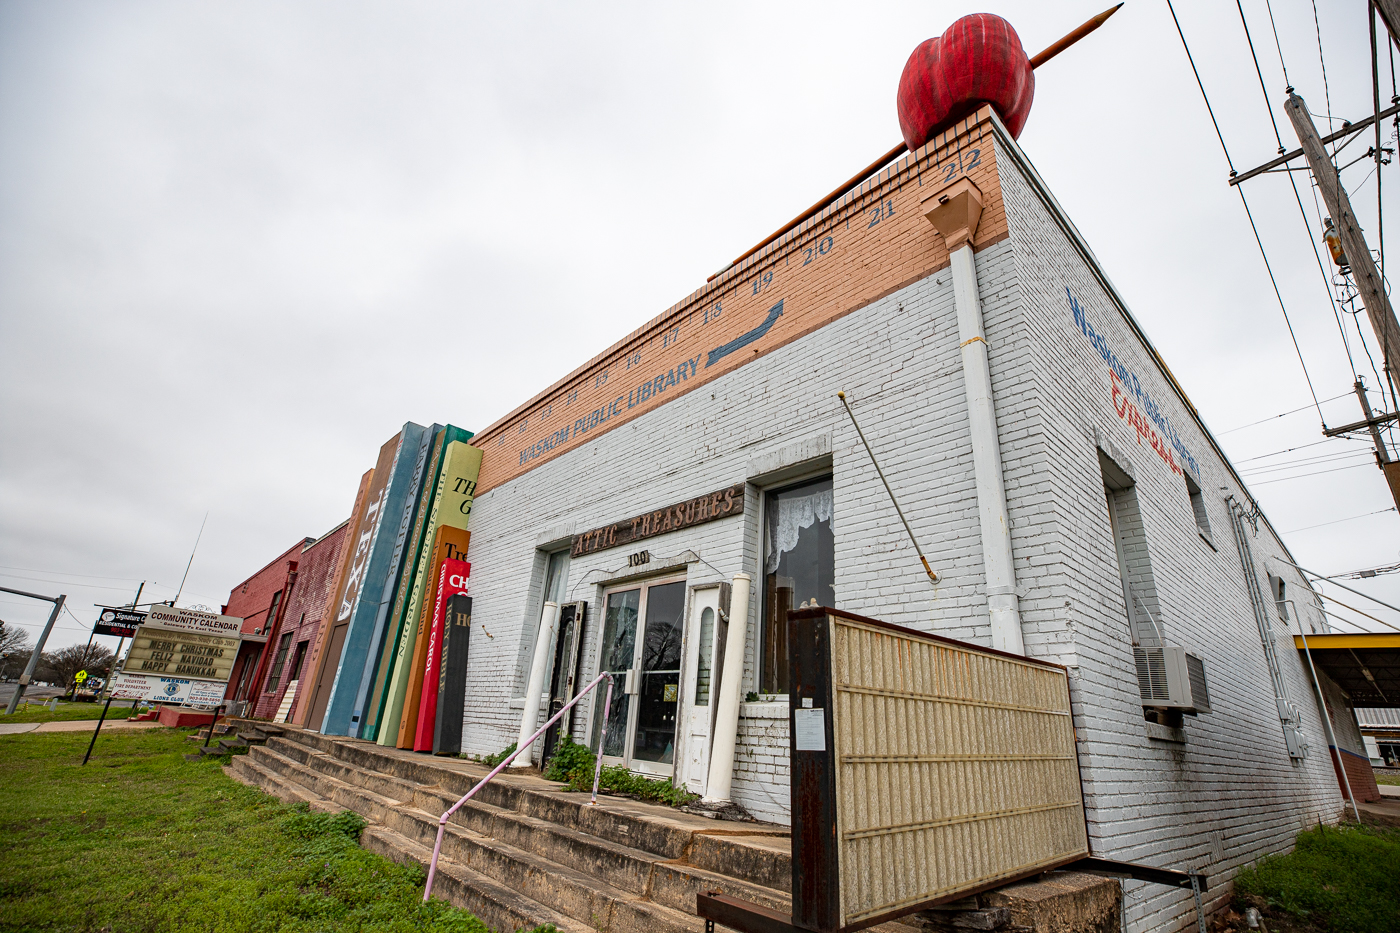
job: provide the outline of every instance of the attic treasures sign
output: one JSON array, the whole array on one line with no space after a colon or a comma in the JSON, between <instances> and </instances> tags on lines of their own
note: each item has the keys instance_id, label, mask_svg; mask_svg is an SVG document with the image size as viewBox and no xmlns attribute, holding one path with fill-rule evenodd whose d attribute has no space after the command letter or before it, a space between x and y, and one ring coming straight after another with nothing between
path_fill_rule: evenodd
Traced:
<instances>
[{"instance_id":1,"label":"attic treasures sign","mask_svg":"<svg viewBox=\"0 0 1400 933\"><path fill-rule=\"evenodd\" d=\"M576 557L628 544L657 535L688 528L714 520L740 514L744 511L744 498L745 484L739 484L661 509L640 515L577 535L572 539L571 556Z\"/></svg>"}]
</instances>

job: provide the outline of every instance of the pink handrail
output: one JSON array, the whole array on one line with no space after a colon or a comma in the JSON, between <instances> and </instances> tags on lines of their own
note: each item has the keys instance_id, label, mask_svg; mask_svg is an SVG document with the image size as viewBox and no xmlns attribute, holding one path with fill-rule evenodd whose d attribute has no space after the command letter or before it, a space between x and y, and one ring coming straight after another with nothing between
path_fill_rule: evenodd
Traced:
<instances>
[{"instance_id":1,"label":"pink handrail","mask_svg":"<svg viewBox=\"0 0 1400 933\"><path fill-rule=\"evenodd\" d=\"M446 825L451 815L460 808L519 755L528 748L572 707L604 680L608 681L600 738L590 805L596 805L602 762L602 751L605 746L607 727L614 682L613 672L604 671L558 711L520 747L510 754L484 778L478 782L450 808L441 815L423 898L424 902L429 902Z\"/></svg>"}]
</instances>

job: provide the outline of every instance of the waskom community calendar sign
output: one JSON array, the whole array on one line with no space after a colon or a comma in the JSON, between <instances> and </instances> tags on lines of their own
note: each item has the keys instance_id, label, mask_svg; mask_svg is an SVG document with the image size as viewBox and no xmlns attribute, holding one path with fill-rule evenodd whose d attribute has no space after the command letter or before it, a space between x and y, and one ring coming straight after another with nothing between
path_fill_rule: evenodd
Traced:
<instances>
[{"instance_id":1,"label":"waskom community calendar sign","mask_svg":"<svg viewBox=\"0 0 1400 933\"><path fill-rule=\"evenodd\" d=\"M113 675L110 692L114 699L135 699L197 705L214 705L222 700L239 649L242 620L235 617L156 605L135 633L123 671Z\"/></svg>"}]
</instances>

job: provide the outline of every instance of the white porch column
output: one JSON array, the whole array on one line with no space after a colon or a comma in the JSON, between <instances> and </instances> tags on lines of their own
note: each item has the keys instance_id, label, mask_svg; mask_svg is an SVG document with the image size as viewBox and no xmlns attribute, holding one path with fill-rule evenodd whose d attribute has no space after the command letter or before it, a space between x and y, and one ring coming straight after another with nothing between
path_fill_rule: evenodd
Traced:
<instances>
[{"instance_id":1,"label":"white porch column","mask_svg":"<svg viewBox=\"0 0 1400 933\"><path fill-rule=\"evenodd\" d=\"M922 200L925 216L944 238L949 251L971 436L975 480L993 648L1024 656L1025 651L1019 609L999 440L972 241L982 212L981 191L966 177Z\"/></svg>"},{"instance_id":2,"label":"white porch column","mask_svg":"<svg viewBox=\"0 0 1400 933\"><path fill-rule=\"evenodd\" d=\"M740 706L748 623L750 587L753 577L741 571L733 577L724 662L721 679L704 801L718 803L730 800Z\"/></svg>"},{"instance_id":3,"label":"white porch column","mask_svg":"<svg viewBox=\"0 0 1400 933\"><path fill-rule=\"evenodd\" d=\"M541 694L543 690L550 650L560 616L560 609L557 603L546 601L544 606L533 655L524 701L524 709L516 746L522 750L526 742L537 729ZM516 761L527 765L531 760L529 752L525 752Z\"/></svg>"}]
</instances>

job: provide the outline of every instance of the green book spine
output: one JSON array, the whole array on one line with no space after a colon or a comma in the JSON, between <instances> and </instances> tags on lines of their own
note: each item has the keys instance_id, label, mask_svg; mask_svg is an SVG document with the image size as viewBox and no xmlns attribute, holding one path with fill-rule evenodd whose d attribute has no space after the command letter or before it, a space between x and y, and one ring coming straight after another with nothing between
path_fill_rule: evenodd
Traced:
<instances>
[{"instance_id":1,"label":"green book spine","mask_svg":"<svg viewBox=\"0 0 1400 933\"><path fill-rule=\"evenodd\" d=\"M463 529L467 528L483 451L462 442L450 441L446 446L440 475L420 551L412 589L400 629L400 635L379 721L377 744L384 746L396 747L410 672L408 668L417 631L418 618L432 555L431 543L439 525L446 524Z\"/></svg>"}]
</instances>

